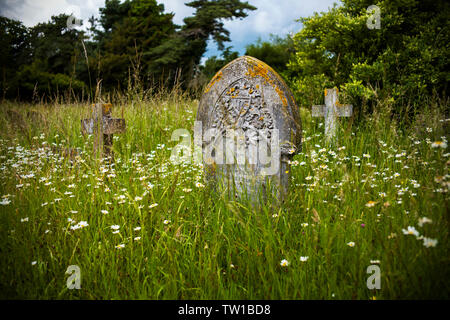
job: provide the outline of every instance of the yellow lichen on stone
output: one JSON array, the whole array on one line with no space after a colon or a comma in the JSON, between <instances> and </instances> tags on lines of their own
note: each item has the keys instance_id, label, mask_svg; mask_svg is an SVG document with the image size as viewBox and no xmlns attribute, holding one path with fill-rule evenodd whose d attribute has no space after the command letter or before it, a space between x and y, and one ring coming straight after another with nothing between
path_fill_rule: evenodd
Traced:
<instances>
[{"instance_id":1,"label":"yellow lichen on stone","mask_svg":"<svg viewBox=\"0 0 450 320\"><path fill-rule=\"evenodd\" d=\"M269 66L251 57L247 57L246 59L250 66L247 71L246 75L251 77L255 77L259 76L263 79L265 84L270 84L278 94L284 106L288 106L288 102L284 93L278 86L274 80L269 76L269 71L278 78L281 83L284 83L277 73Z\"/></svg>"},{"instance_id":2,"label":"yellow lichen on stone","mask_svg":"<svg viewBox=\"0 0 450 320\"><path fill-rule=\"evenodd\" d=\"M205 93L209 92L212 87L215 83L220 81L222 78L223 74L222 72L218 72L213 78L205 89L204 93Z\"/></svg>"},{"instance_id":3,"label":"yellow lichen on stone","mask_svg":"<svg viewBox=\"0 0 450 320\"><path fill-rule=\"evenodd\" d=\"M109 103L107 104L103 104L103 113L106 114L107 114L111 111L112 105L113 104Z\"/></svg>"}]
</instances>

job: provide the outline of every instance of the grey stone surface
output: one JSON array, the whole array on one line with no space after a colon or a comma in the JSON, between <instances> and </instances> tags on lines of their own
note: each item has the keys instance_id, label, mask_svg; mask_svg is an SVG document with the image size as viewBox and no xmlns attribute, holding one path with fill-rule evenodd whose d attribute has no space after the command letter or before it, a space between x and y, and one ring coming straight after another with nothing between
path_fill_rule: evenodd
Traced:
<instances>
[{"instance_id":1,"label":"grey stone surface","mask_svg":"<svg viewBox=\"0 0 450 320\"><path fill-rule=\"evenodd\" d=\"M94 134L94 154L103 156L103 154L108 157L112 157L112 152L113 134L121 133L125 132L126 128L125 119L111 118L112 104L102 104L100 103L92 105L92 118L88 119L81 119L81 129L83 134Z\"/></svg>"},{"instance_id":2,"label":"grey stone surface","mask_svg":"<svg viewBox=\"0 0 450 320\"><path fill-rule=\"evenodd\" d=\"M298 108L291 92L280 76L270 67L263 62L248 56L243 56L233 61L220 70L208 84L200 101L197 118L202 124L202 142L203 160L208 177L236 195L246 193L255 200L261 190L263 195L267 190L269 184L275 188L278 196L282 196L288 187L290 178L290 170L288 160L301 149L301 123ZM268 150L267 156L271 158L270 163L262 157L264 150L258 149L265 145ZM229 146L223 140L234 142L232 153ZM231 136L230 132L234 132L234 140L225 140ZM222 162L218 154L224 154ZM239 150L245 150L243 157ZM280 147L277 155L277 146Z\"/></svg>"},{"instance_id":3,"label":"grey stone surface","mask_svg":"<svg viewBox=\"0 0 450 320\"><path fill-rule=\"evenodd\" d=\"M338 100L338 90L335 88L331 89L324 89L325 101L325 105L312 105L312 117L325 117L325 135L327 140L330 141L335 137L338 125L337 119L340 117L351 117L353 110L353 106L340 104Z\"/></svg>"}]
</instances>

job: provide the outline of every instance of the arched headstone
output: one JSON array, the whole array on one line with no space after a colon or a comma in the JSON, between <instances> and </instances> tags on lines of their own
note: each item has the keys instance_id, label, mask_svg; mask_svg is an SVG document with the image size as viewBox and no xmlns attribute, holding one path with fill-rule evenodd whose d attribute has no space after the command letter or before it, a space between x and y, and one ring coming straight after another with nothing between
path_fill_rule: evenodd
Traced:
<instances>
[{"instance_id":1,"label":"arched headstone","mask_svg":"<svg viewBox=\"0 0 450 320\"><path fill-rule=\"evenodd\" d=\"M289 184L290 170L288 160L301 149L301 125L298 107L290 90L280 76L270 67L260 60L247 56L243 56L229 63L216 74L207 86L201 99L197 115L197 120L201 125L202 138L201 143L204 164L208 177L217 181L229 190L233 190L238 193L247 192L254 200L260 190L265 191L269 182L278 192L286 191Z\"/></svg>"}]
</instances>

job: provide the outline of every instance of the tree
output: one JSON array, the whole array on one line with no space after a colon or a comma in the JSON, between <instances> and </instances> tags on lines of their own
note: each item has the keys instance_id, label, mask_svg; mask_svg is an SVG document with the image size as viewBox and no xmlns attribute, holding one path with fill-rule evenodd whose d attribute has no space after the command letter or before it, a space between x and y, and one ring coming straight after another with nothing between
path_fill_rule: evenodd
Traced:
<instances>
[{"instance_id":1,"label":"tree","mask_svg":"<svg viewBox=\"0 0 450 320\"><path fill-rule=\"evenodd\" d=\"M103 30L96 30L96 38L98 42L100 51L93 63L93 67L100 66L97 70L104 86L110 89L114 87L126 87L131 77L135 86L141 79L141 72L148 78L154 76L149 57L142 53L162 44L167 38L175 32L175 26L172 21L173 13L164 13L164 5L157 4L156 0L128 0L122 3L118 0L106 0L104 8L100 8L100 17L99 22Z\"/></svg>"},{"instance_id":2,"label":"tree","mask_svg":"<svg viewBox=\"0 0 450 320\"><path fill-rule=\"evenodd\" d=\"M9 19L4 17L0 17L0 62L2 66L2 72L0 80L0 87L3 98L7 97L11 97L18 93L16 92L18 83L15 78L15 74L20 66L31 62L31 57L30 34L28 29L21 22Z\"/></svg>"},{"instance_id":3,"label":"tree","mask_svg":"<svg viewBox=\"0 0 450 320\"><path fill-rule=\"evenodd\" d=\"M72 89L83 89L84 83L76 79L74 68L78 57L81 53L79 39L83 37L83 33L67 27L67 15L62 14L57 16L52 16L50 21L46 23L41 23L31 28L24 27L20 22L0 17L0 29L6 35L1 37L2 45L1 57L4 67L2 85L4 96L11 97L30 98L35 91L48 94L55 93L59 90Z\"/></svg>"},{"instance_id":4,"label":"tree","mask_svg":"<svg viewBox=\"0 0 450 320\"><path fill-rule=\"evenodd\" d=\"M255 44L251 44L246 47L246 55L252 56L263 61L275 69L279 73L287 79L291 76L289 70L287 66L292 57L294 52L295 52L294 45L292 38L288 35L283 38L275 35L271 35L270 41L262 41L260 38Z\"/></svg>"},{"instance_id":5,"label":"tree","mask_svg":"<svg viewBox=\"0 0 450 320\"><path fill-rule=\"evenodd\" d=\"M239 53L235 51L231 51L231 47L227 47L222 54L222 60L216 56L212 56L206 60L204 66L200 66L200 70L202 74L203 74L205 78L205 82L210 80L217 72L227 64L235 59L239 57Z\"/></svg>"},{"instance_id":6,"label":"tree","mask_svg":"<svg viewBox=\"0 0 450 320\"><path fill-rule=\"evenodd\" d=\"M206 51L208 39L213 39L220 50L224 50L224 43L230 41L229 35L229 31L224 28L223 20L231 20L237 18L242 19L248 16L247 11L256 10L254 6L239 0L197 0L185 4L196 10L193 16L184 19L184 25L170 38L160 46L146 53L150 56L154 58L153 65L155 69L164 70L169 73L170 79L175 79L175 75L179 73L179 69L182 68L182 75L181 79L185 84L198 75L200 59Z\"/></svg>"},{"instance_id":7,"label":"tree","mask_svg":"<svg viewBox=\"0 0 450 320\"><path fill-rule=\"evenodd\" d=\"M322 102L323 96L323 88L335 86L340 87L353 103L360 105L367 103L369 107L373 106L374 98L390 97L400 112L400 106L410 104L419 108L424 99L435 92L444 96L450 80L448 76L449 64L449 26L450 6L448 2L443 0L382 0L375 3L381 10L381 28L369 30L366 24L370 14L366 10L374 2L370 0L343 0L343 6L334 8L327 12L300 19L304 28L294 36L296 55L288 67L297 75L293 83L296 95L301 105L307 106Z\"/></svg>"}]
</instances>

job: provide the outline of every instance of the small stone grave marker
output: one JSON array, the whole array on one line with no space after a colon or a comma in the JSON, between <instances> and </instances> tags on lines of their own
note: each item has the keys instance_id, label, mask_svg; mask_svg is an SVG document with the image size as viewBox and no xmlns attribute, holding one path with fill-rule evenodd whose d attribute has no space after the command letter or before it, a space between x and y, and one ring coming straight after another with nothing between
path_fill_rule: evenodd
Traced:
<instances>
[{"instance_id":1,"label":"small stone grave marker","mask_svg":"<svg viewBox=\"0 0 450 320\"><path fill-rule=\"evenodd\" d=\"M81 120L81 129L83 134L94 134L94 153L103 156L112 158L113 154L112 155L113 134L126 132L125 119L111 118L112 104L105 104L99 103L92 105L93 109L92 118Z\"/></svg>"},{"instance_id":2,"label":"small stone grave marker","mask_svg":"<svg viewBox=\"0 0 450 320\"><path fill-rule=\"evenodd\" d=\"M327 140L331 140L335 136L337 129L337 121L338 117L349 117L352 115L353 107L352 105L343 105L338 102L338 91L337 87L332 89L325 89L325 105L312 105L312 117L325 117L325 135Z\"/></svg>"},{"instance_id":3,"label":"small stone grave marker","mask_svg":"<svg viewBox=\"0 0 450 320\"><path fill-rule=\"evenodd\" d=\"M199 130L202 139L195 141L197 153L200 150L208 178L220 183L224 187L239 197L244 192L254 201L261 190L264 195L268 190L269 181L274 188L278 197L287 190L290 178L289 159L301 149L301 125L298 107L291 92L280 76L270 67L263 62L249 56L243 56L232 61L218 72L208 84L200 101L197 115L196 136Z\"/></svg>"}]
</instances>

